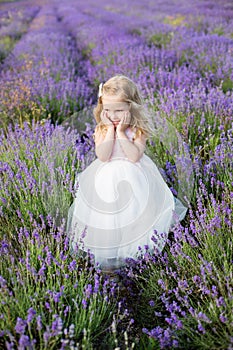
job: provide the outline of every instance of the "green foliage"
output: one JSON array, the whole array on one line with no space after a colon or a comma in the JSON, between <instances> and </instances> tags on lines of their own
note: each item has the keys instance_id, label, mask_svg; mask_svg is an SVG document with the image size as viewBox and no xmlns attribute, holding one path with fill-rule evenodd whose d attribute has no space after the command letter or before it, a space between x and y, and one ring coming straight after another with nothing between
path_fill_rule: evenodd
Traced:
<instances>
[{"instance_id":1,"label":"green foliage","mask_svg":"<svg viewBox=\"0 0 233 350\"><path fill-rule=\"evenodd\" d=\"M185 16L180 14L178 14L174 16L166 16L164 20L164 23L168 24L174 27L177 27L185 24Z\"/></svg>"},{"instance_id":2,"label":"green foliage","mask_svg":"<svg viewBox=\"0 0 233 350\"><path fill-rule=\"evenodd\" d=\"M90 42L85 46L87 47L83 48L82 52L82 56L88 58L90 58L93 48L97 47L96 46L96 44L91 42Z\"/></svg>"},{"instance_id":3,"label":"green foliage","mask_svg":"<svg viewBox=\"0 0 233 350\"><path fill-rule=\"evenodd\" d=\"M174 32L165 33L159 32L161 33L156 33L151 36L150 37L148 40L148 44L151 45L153 45L159 48L167 47L170 43L174 34L172 33Z\"/></svg>"},{"instance_id":4,"label":"green foliage","mask_svg":"<svg viewBox=\"0 0 233 350\"><path fill-rule=\"evenodd\" d=\"M9 124L13 124L19 123L19 125L23 128L24 121L31 125L33 121L39 121L43 122L43 120L48 119L50 119L51 115L47 112L43 106L43 105L39 106L38 104L33 101L26 101L25 99L25 102L23 106L21 104L21 100L18 106L14 106L11 111L9 111L3 110L0 114L0 125L3 130L7 133L7 131Z\"/></svg>"},{"instance_id":5,"label":"green foliage","mask_svg":"<svg viewBox=\"0 0 233 350\"><path fill-rule=\"evenodd\" d=\"M224 93L228 93L226 92L231 91L233 90L233 80L228 77L229 78L225 78L222 84L222 89Z\"/></svg>"},{"instance_id":6,"label":"green foliage","mask_svg":"<svg viewBox=\"0 0 233 350\"><path fill-rule=\"evenodd\" d=\"M13 48L17 40L16 39L9 36L3 36L5 37L0 37L0 62L3 62L5 58L6 58L9 53Z\"/></svg>"},{"instance_id":7,"label":"green foliage","mask_svg":"<svg viewBox=\"0 0 233 350\"><path fill-rule=\"evenodd\" d=\"M132 28L134 29L130 29L129 32L130 34L138 36L141 36L142 34L141 30L138 28Z\"/></svg>"},{"instance_id":8,"label":"green foliage","mask_svg":"<svg viewBox=\"0 0 233 350\"><path fill-rule=\"evenodd\" d=\"M216 34L220 36L226 35L225 34L224 29L220 26L215 28L211 31L211 34Z\"/></svg>"}]
</instances>

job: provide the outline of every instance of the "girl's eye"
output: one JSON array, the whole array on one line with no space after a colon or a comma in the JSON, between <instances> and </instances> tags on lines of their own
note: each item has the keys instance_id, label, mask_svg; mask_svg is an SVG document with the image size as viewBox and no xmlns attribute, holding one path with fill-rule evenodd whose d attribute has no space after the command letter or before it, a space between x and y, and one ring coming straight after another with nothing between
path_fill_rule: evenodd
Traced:
<instances>
[{"instance_id":1,"label":"girl's eye","mask_svg":"<svg viewBox=\"0 0 233 350\"><path fill-rule=\"evenodd\" d=\"M109 110L108 109L104 109L104 111L108 112Z\"/></svg>"},{"instance_id":2,"label":"girl's eye","mask_svg":"<svg viewBox=\"0 0 233 350\"><path fill-rule=\"evenodd\" d=\"M123 110L116 110L116 112L123 112Z\"/></svg>"}]
</instances>

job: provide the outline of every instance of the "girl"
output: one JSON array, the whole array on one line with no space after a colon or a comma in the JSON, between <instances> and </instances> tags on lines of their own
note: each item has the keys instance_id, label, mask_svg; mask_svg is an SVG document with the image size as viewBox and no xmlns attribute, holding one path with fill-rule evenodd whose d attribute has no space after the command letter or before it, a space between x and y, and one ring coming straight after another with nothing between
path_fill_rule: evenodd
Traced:
<instances>
[{"instance_id":1,"label":"girl","mask_svg":"<svg viewBox=\"0 0 233 350\"><path fill-rule=\"evenodd\" d=\"M166 184L154 162L144 153L146 142L153 132L145 112L138 89L134 82L125 76L119 75L110 79L105 83L100 85L98 103L93 112L97 123L94 134L96 158L78 177L79 188L76 193L76 197L69 210L67 228L73 248L77 246L84 251L89 251L94 254L95 260L104 269L113 269L123 265L126 258L133 258L137 256L139 246L143 252L145 246L151 251L156 250L161 251L165 244L175 208L175 202L172 193ZM180 219L184 217L187 208L183 207L183 212Z\"/></svg>"}]
</instances>

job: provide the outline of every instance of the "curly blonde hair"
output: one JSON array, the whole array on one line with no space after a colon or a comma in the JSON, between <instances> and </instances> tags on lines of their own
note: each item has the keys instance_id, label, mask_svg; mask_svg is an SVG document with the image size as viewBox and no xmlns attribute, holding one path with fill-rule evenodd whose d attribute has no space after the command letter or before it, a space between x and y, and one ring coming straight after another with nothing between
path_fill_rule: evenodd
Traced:
<instances>
[{"instance_id":1,"label":"curly blonde hair","mask_svg":"<svg viewBox=\"0 0 233 350\"><path fill-rule=\"evenodd\" d=\"M130 107L131 119L130 124L131 128L135 128L136 132L135 137L139 136L142 132L146 137L150 137L153 133L153 129L151 125L145 109L138 89L136 85L132 80L127 77L123 75L116 75L103 84L101 93L102 93L98 100L97 106L93 109L94 116L97 123L96 129L100 129L100 131L104 133L107 129L105 125L102 121L100 116L103 109L102 98L104 96L118 95L122 101L130 103Z\"/></svg>"}]
</instances>

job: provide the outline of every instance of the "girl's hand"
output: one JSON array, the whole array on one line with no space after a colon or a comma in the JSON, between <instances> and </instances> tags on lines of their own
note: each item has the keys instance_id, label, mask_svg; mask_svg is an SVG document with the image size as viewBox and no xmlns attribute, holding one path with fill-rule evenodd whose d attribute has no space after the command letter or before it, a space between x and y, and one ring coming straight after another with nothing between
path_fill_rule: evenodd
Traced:
<instances>
[{"instance_id":1,"label":"girl's hand","mask_svg":"<svg viewBox=\"0 0 233 350\"><path fill-rule=\"evenodd\" d=\"M113 126L113 123L112 122L109 118L107 112L104 110L103 109L100 115L101 121L107 126Z\"/></svg>"},{"instance_id":2,"label":"girl's hand","mask_svg":"<svg viewBox=\"0 0 233 350\"><path fill-rule=\"evenodd\" d=\"M123 117L118 125L116 130L119 132L124 132L130 124L131 119L131 115L129 111L127 111L125 112Z\"/></svg>"}]
</instances>

